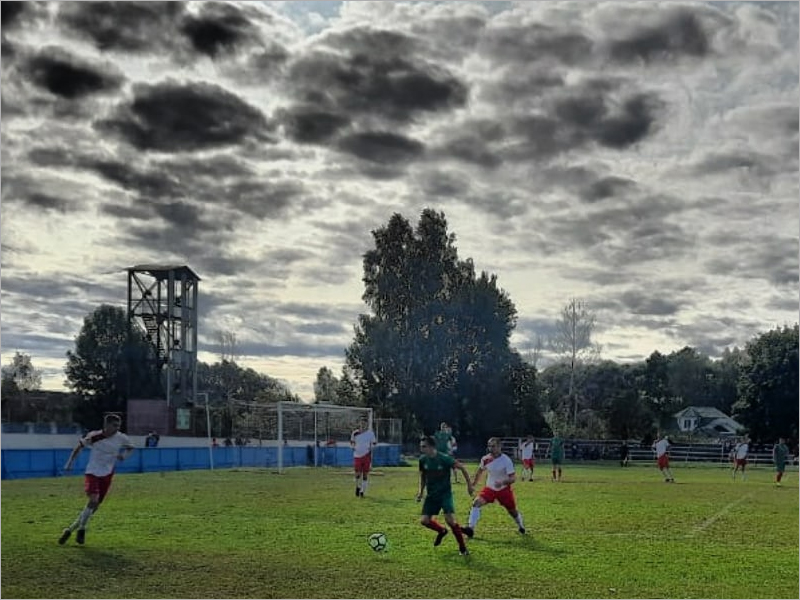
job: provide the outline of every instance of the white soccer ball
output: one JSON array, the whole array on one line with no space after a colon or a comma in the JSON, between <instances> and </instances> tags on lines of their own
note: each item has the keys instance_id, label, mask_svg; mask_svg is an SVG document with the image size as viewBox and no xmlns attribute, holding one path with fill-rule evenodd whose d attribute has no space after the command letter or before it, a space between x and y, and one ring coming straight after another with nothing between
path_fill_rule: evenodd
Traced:
<instances>
[{"instance_id":1,"label":"white soccer ball","mask_svg":"<svg viewBox=\"0 0 800 600\"><path fill-rule=\"evenodd\" d=\"M387 546L388 541L385 534L380 532L376 532L371 534L368 538L368 542L371 548L376 552L381 552L385 550Z\"/></svg>"}]
</instances>

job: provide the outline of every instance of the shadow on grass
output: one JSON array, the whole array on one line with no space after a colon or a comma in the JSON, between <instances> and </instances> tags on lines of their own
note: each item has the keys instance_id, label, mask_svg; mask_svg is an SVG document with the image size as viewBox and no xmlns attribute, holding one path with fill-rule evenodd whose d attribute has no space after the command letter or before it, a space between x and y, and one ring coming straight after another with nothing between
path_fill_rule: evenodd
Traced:
<instances>
[{"instance_id":1,"label":"shadow on grass","mask_svg":"<svg viewBox=\"0 0 800 600\"><path fill-rule=\"evenodd\" d=\"M82 547L75 546L75 556L70 557L74 564L90 569L99 570L105 572L117 572L132 569L136 567L136 562L123 555L105 550L87 546Z\"/></svg>"},{"instance_id":2,"label":"shadow on grass","mask_svg":"<svg viewBox=\"0 0 800 600\"><path fill-rule=\"evenodd\" d=\"M517 550L525 550L544 553L554 555L565 555L570 553L562 548L554 547L534 538L530 534L514 538L495 538L491 537L474 539L471 543L478 547L483 545L494 546L504 546L513 548Z\"/></svg>"}]
</instances>

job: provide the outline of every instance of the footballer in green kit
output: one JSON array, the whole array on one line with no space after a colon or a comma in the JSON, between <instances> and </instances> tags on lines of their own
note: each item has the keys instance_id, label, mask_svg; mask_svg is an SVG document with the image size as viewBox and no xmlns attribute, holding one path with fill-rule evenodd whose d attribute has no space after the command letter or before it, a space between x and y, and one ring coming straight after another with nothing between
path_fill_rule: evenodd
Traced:
<instances>
[{"instance_id":1,"label":"footballer in green kit","mask_svg":"<svg viewBox=\"0 0 800 600\"><path fill-rule=\"evenodd\" d=\"M452 531L458 543L460 554L469 555L460 526L455 519L455 512L450 475L452 469L456 468L463 473L465 481L469 482L469 477L466 468L458 461L446 454L436 451L436 441L433 436L426 436L420 440L421 455L419 461L420 480L418 493L416 497L418 502L422 500L425 490L427 490L420 521L423 526L436 531L437 535L433 545L438 547L448 532L447 528L437 522L435 518L440 512L444 513L445 521ZM471 496L474 488L468 483L467 493Z\"/></svg>"}]
</instances>

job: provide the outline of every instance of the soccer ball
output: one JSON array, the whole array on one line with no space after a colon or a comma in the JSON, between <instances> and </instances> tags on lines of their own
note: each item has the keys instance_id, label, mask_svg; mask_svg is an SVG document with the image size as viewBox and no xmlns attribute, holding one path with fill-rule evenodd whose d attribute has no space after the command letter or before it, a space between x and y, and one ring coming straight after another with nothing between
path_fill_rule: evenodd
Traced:
<instances>
[{"instance_id":1,"label":"soccer ball","mask_svg":"<svg viewBox=\"0 0 800 600\"><path fill-rule=\"evenodd\" d=\"M371 548L376 552L381 552L385 550L388 542L386 537L384 533L376 532L378 533L373 533L369 536L368 541Z\"/></svg>"}]
</instances>

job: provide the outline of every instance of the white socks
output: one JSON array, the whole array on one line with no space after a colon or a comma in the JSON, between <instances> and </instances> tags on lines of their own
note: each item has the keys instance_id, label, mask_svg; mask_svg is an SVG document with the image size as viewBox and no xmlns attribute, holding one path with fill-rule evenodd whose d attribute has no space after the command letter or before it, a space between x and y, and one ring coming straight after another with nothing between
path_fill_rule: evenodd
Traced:
<instances>
[{"instance_id":1,"label":"white socks","mask_svg":"<svg viewBox=\"0 0 800 600\"><path fill-rule=\"evenodd\" d=\"M70 530L81 529L85 529L88 522L90 518L95 511L87 506L79 515L75 522L70 526Z\"/></svg>"},{"instance_id":2,"label":"white socks","mask_svg":"<svg viewBox=\"0 0 800 600\"><path fill-rule=\"evenodd\" d=\"M475 528L480 517L481 509L473 506L470 512L468 523L468 526L473 529Z\"/></svg>"}]
</instances>

